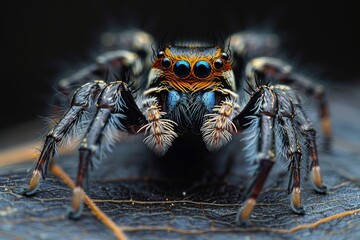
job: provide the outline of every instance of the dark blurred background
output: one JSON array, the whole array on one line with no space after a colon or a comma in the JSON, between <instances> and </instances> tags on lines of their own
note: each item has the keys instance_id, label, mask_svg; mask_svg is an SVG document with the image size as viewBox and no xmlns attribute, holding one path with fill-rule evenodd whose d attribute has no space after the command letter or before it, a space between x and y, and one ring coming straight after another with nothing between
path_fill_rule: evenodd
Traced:
<instances>
[{"instance_id":1,"label":"dark blurred background","mask_svg":"<svg viewBox=\"0 0 360 240\"><path fill-rule=\"evenodd\" d=\"M359 79L360 35L360 9L356 5L346 1L329 2L325 4L301 1L286 4L269 1L161 1L89 1L84 2L74 1L6 1L1 8L2 27L1 48L2 61L1 74L1 118L0 130L47 115L51 97L54 93L54 82L94 58L97 53L100 34L105 31L114 31L128 27L138 27L150 32L157 38L173 33L200 38L214 33L225 36L236 31L254 29L278 32L284 39L283 46L287 56L318 72L320 77L331 82L350 84Z\"/></svg>"}]
</instances>

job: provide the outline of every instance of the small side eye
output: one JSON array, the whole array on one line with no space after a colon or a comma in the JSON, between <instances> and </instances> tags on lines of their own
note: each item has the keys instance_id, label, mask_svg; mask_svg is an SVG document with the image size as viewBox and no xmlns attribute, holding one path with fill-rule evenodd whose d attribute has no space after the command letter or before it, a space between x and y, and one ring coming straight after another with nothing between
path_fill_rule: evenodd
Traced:
<instances>
[{"instance_id":1,"label":"small side eye","mask_svg":"<svg viewBox=\"0 0 360 240\"><path fill-rule=\"evenodd\" d=\"M163 58L161 62L161 65L165 68L169 68L171 64L171 62L169 58Z\"/></svg>"},{"instance_id":2,"label":"small side eye","mask_svg":"<svg viewBox=\"0 0 360 240\"><path fill-rule=\"evenodd\" d=\"M221 58L225 60L228 60L229 59L229 55L227 53L223 52L221 55Z\"/></svg>"},{"instance_id":3,"label":"small side eye","mask_svg":"<svg viewBox=\"0 0 360 240\"><path fill-rule=\"evenodd\" d=\"M214 63L214 67L217 69L221 69L223 66L223 61L221 59L217 59Z\"/></svg>"},{"instance_id":4,"label":"small side eye","mask_svg":"<svg viewBox=\"0 0 360 240\"><path fill-rule=\"evenodd\" d=\"M159 51L157 54L157 58L160 58L164 57L165 54L164 51Z\"/></svg>"}]
</instances>

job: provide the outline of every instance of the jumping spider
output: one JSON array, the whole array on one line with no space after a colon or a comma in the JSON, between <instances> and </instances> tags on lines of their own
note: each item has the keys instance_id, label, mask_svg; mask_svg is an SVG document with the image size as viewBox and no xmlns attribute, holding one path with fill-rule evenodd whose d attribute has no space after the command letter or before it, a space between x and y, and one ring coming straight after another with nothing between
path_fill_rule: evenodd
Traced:
<instances>
[{"instance_id":1,"label":"jumping spider","mask_svg":"<svg viewBox=\"0 0 360 240\"><path fill-rule=\"evenodd\" d=\"M318 101L323 133L326 138L331 138L331 131L328 107L322 86L315 84L300 74L296 73L289 64L267 54L276 50L278 45L276 36L270 34L238 33L232 35L220 45L195 42L177 42L159 46L155 51L153 45L154 39L148 34L139 30L130 30L115 34L104 34L103 41L108 48L106 52L97 58L96 62L73 75L59 82L59 89L66 97L73 93L71 105L47 135L30 181L24 194L31 195L35 193L39 186L41 178L45 178L48 164L56 151L57 145L63 142L75 133L80 140L78 171L73 195L71 217L76 218L81 215L83 202L82 196L84 182L89 166L111 148L121 133L144 134L144 143L159 156L165 155L175 138L186 132L201 135L209 151L215 151L227 144L235 133L246 133L248 137L246 151L251 151L252 161L257 167L252 183L244 196L243 206L239 211L236 219L239 224L249 219L259 194L276 159L284 159L288 164L289 177L288 192L291 196L291 208L295 213L303 214L304 210L301 204L300 176L301 162L305 160L315 190L319 193L326 192L319 166L315 129L303 110L301 102L304 96L312 96ZM108 72L117 75L117 80L112 82L101 81ZM137 93L134 89L141 89Z\"/></svg>"}]
</instances>

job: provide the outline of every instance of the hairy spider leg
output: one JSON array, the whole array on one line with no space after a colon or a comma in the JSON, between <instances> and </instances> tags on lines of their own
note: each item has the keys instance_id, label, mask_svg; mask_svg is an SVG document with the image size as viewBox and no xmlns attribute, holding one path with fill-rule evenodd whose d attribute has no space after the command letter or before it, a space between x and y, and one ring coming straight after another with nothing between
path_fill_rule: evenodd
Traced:
<instances>
[{"instance_id":1,"label":"hairy spider leg","mask_svg":"<svg viewBox=\"0 0 360 240\"><path fill-rule=\"evenodd\" d=\"M300 185L301 179L300 175L301 171L301 162L304 152L310 151L311 162L317 162L316 149L311 144L315 145L315 139L311 138L311 128L305 125L310 123L304 120L304 114L298 106L300 105L299 99L294 97L294 93L290 87L279 85L271 86L261 85L253 93L247 104L241 112L232 120L240 133L248 129L251 131L260 127L260 131L258 135L253 135L252 138L258 138L258 140L248 144L256 143L258 145L252 148L257 156L255 160L258 166L254 179L244 196L246 199L243 206L239 211L237 217L238 224L245 222L249 219L256 204L256 200L274 163L276 158L284 158L288 164L288 169L290 173L288 191L291 196L291 207L294 212L300 214L306 213L301 205L301 190ZM326 189L322 184L321 176L318 167L312 171L314 178L314 184L319 186L319 192ZM302 143L300 135L306 135L306 143ZM277 154L275 157L275 149Z\"/></svg>"},{"instance_id":2,"label":"hairy spider leg","mask_svg":"<svg viewBox=\"0 0 360 240\"><path fill-rule=\"evenodd\" d=\"M68 77L60 80L57 84L57 89L60 93L55 96L53 112L56 116L60 116L61 107L68 104L68 96L75 92L71 102L71 106L67 112L58 120L58 122L48 134L46 138L39 158L31 179L26 190L24 190L24 195L31 195L37 191L41 177L45 178L48 164L50 160L56 153L56 145L66 140L71 141L70 137L76 138L80 138L84 135L78 134L89 125L89 121L84 121L81 117L89 119L91 114L90 106L95 102L101 89L91 89L95 86L100 86L104 88L106 84L102 81L93 81L93 79L103 79L107 80L109 74L113 74L117 78L127 79L131 78L133 87L137 88L141 85L141 81L140 77L146 68L148 68L150 56L152 52L151 43L152 45L152 37L148 34L139 30L124 31L117 34L119 42L112 42L116 45L116 49L120 49L125 48L133 51L121 50L114 50L107 46L107 52L97 57L95 63L88 66ZM77 133L68 134L75 129ZM78 124L82 125L74 128ZM94 82L89 84L88 82Z\"/></svg>"},{"instance_id":3,"label":"hairy spider leg","mask_svg":"<svg viewBox=\"0 0 360 240\"><path fill-rule=\"evenodd\" d=\"M76 219L81 216L83 205L83 191L84 182L88 173L88 169L89 165L96 166L104 155L105 153L110 151L112 146L118 139L120 132L136 133L138 131L133 131L140 129L146 122L145 117L137 106L130 90L125 82L119 81L109 83L107 87L102 91L97 101L97 111L88 128L84 138L82 140L79 149L79 162L75 188L73 190L72 207L68 217Z\"/></svg>"},{"instance_id":4,"label":"hairy spider leg","mask_svg":"<svg viewBox=\"0 0 360 240\"><path fill-rule=\"evenodd\" d=\"M243 86L247 91L251 91L258 86L262 84L266 84L267 81L276 81L272 84L283 84L291 86L293 90L298 90L313 98L317 101L319 114L321 121L321 126L324 137L324 148L329 151L331 147L332 131L329 107L324 87L313 82L304 76L294 72L292 67L288 64L277 58L265 57L259 57L251 60L247 65L245 70L247 85Z\"/></svg>"},{"instance_id":5,"label":"hairy spider leg","mask_svg":"<svg viewBox=\"0 0 360 240\"><path fill-rule=\"evenodd\" d=\"M313 185L315 190L320 193L326 192L327 187L323 185L318 158L316 141L316 132L301 106L300 102L301 100L298 94L295 94L295 89L303 92L314 97L318 98L320 104L319 107L323 132L325 137L327 140L325 142L330 144L331 134L331 129L329 111L329 107L325 97L324 87L317 85L313 86L310 81L297 74L292 73L291 67L278 59L270 58L258 58L250 62L246 68L247 78L249 81L249 85L257 87L261 78L266 79L270 77L281 83L291 86L292 98L293 101L297 102L296 107L296 114L306 138L310 153L310 162L310 167L308 168L311 172ZM280 86L281 89L285 90L286 86Z\"/></svg>"},{"instance_id":6,"label":"hairy spider leg","mask_svg":"<svg viewBox=\"0 0 360 240\"><path fill-rule=\"evenodd\" d=\"M302 146L299 138L300 132L296 128L296 122L295 107L291 98L291 95L287 92L291 91L291 90L280 85L277 85L273 87L278 99L278 107L277 120L281 130L277 134L282 135L276 140L280 140L280 144L286 146L286 150L283 154L285 158L289 160L288 170L290 171L290 175L288 187L288 194L291 194L291 200L290 204L293 211L299 214L304 214L305 212L301 204L301 190L300 186L301 178L301 162L303 155L304 150ZM285 139L282 141L279 139Z\"/></svg>"},{"instance_id":7,"label":"hairy spider leg","mask_svg":"<svg viewBox=\"0 0 360 240\"><path fill-rule=\"evenodd\" d=\"M314 188L316 192L320 193L324 193L327 191L327 187L323 183L323 181L318 158L316 142L316 132L301 106L299 97L298 99L299 103L296 106L295 114L299 122L299 125L303 134L306 138L306 142L309 149L309 155L310 161L306 161L307 165L307 170L311 175L312 183Z\"/></svg>"},{"instance_id":8,"label":"hairy spider leg","mask_svg":"<svg viewBox=\"0 0 360 240\"><path fill-rule=\"evenodd\" d=\"M226 41L232 53L233 63L233 69L237 79L242 79L247 62L254 58L262 56L273 56L279 51L280 45L280 39L278 35L273 33L266 32L248 31L242 31L234 33L228 37ZM243 83L240 81L236 82L237 89L241 89Z\"/></svg>"},{"instance_id":9,"label":"hairy spider leg","mask_svg":"<svg viewBox=\"0 0 360 240\"><path fill-rule=\"evenodd\" d=\"M101 35L102 50L104 52L93 60L95 62L81 69L75 73L58 81L55 86L58 93L54 99L55 108L53 110L55 114L61 110L59 107L67 104L68 96L74 92L80 86L95 79L103 79L107 82L114 81L118 79L131 79L132 83L131 88L136 89L143 86L146 82L142 77L145 70L150 68L151 63L150 59L153 52L152 47L153 39L151 35L143 31L133 29L135 30L126 30L119 32L107 32Z\"/></svg>"},{"instance_id":10,"label":"hairy spider leg","mask_svg":"<svg viewBox=\"0 0 360 240\"><path fill-rule=\"evenodd\" d=\"M58 108L66 103L68 95L72 93L76 89L80 86L95 79L103 79L106 81L113 78L126 79L131 78L135 88L139 87L140 83L140 76L144 69L144 67L142 64L142 59L135 53L125 50L119 50L107 52L97 57L95 63L92 64L78 71L74 74L68 77L61 79L57 84L57 88L56 88L59 92L55 97L54 101L55 109L54 108L55 113L61 109Z\"/></svg>"},{"instance_id":11,"label":"hairy spider leg","mask_svg":"<svg viewBox=\"0 0 360 240\"><path fill-rule=\"evenodd\" d=\"M249 126L251 120L247 117L255 114L260 120L260 129L261 139L260 139L257 153L259 162L257 171L255 177L243 198L246 199L243 206L239 211L236 219L239 224L245 222L249 219L256 204L256 200L275 161L274 144L274 121L278 104L276 95L273 91L266 87L261 87L251 98L248 103L239 115L232 120L239 131Z\"/></svg>"},{"instance_id":12,"label":"hairy spider leg","mask_svg":"<svg viewBox=\"0 0 360 240\"><path fill-rule=\"evenodd\" d=\"M102 81L93 81L93 82L85 84L76 91L73 96L70 107L61 118L57 124L50 130L45 139L41 152L34 170L33 171L31 179L27 187L24 191L24 195L31 195L35 193L39 185L41 177L45 179L49 162L51 161L57 151L56 148L59 143L63 143L71 137L81 137L83 132L81 130L85 128L89 124L87 120L90 116L94 109L93 110L94 103L98 97L100 92L106 85L106 83Z\"/></svg>"}]
</instances>

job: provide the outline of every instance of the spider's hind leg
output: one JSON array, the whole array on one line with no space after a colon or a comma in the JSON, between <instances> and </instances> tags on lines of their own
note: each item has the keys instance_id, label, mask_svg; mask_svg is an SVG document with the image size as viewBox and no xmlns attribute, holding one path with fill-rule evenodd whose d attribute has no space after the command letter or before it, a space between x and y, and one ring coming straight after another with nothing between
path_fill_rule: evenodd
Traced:
<instances>
[{"instance_id":1,"label":"spider's hind leg","mask_svg":"<svg viewBox=\"0 0 360 240\"><path fill-rule=\"evenodd\" d=\"M319 117L320 115L322 132L324 137L324 149L330 150L331 147L332 131L330 114L328 101L326 95L325 88L321 85L314 82L300 74L294 72L292 66L279 59L270 57L259 57L251 60L247 65L245 70L246 80L249 85L244 85L245 90L250 91L258 85L265 84L270 81L276 81L271 84L283 84L289 86L294 90L302 93L315 99L318 107Z\"/></svg>"},{"instance_id":2,"label":"spider's hind leg","mask_svg":"<svg viewBox=\"0 0 360 240\"><path fill-rule=\"evenodd\" d=\"M153 53L152 46L154 39L150 34L140 30L132 29L115 33L111 32L106 32L101 35L101 40L102 46L100 50L102 53L94 59L93 63L77 71L73 74L59 80L56 87L59 93L54 97L54 105L59 106L67 104L67 96L80 86L95 79L103 79L110 82L114 75L118 78L124 80L130 77L133 84L132 88L136 89L143 86L147 82L142 79L145 76L146 70L150 68L151 64L151 57Z\"/></svg>"},{"instance_id":3,"label":"spider's hind leg","mask_svg":"<svg viewBox=\"0 0 360 240\"><path fill-rule=\"evenodd\" d=\"M226 40L232 53L233 65L234 72L237 79L242 79L243 72L245 68L247 62L254 58L262 56L271 56L275 55L278 51L281 43L279 36L276 34L268 32L246 31L242 31L233 34ZM243 87L241 82L239 80L236 84L237 88Z\"/></svg>"},{"instance_id":4,"label":"spider's hind leg","mask_svg":"<svg viewBox=\"0 0 360 240\"><path fill-rule=\"evenodd\" d=\"M59 80L56 88L58 92L54 99L55 102L54 105L59 106L63 105L67 103L67 97L77 88L82 85L95 79L104 79L107 81L115 76L120 79L124 79L131 77L132 81L136 82L134 87L138 87L140 84L140 80L139 78L143 70L142 59L135 53L130 51L124 50L118 50L116 51L112 51L106 52L96 58L94 63L81 69L75 73L65 78Z\"/></svg>"}]
</instances>

